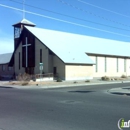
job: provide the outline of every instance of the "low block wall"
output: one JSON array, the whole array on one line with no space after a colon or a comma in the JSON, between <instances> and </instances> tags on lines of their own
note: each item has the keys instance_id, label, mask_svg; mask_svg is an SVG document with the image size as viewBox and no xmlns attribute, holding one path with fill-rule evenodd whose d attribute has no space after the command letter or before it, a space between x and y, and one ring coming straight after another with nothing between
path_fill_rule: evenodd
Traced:
<instances>
[{"instance_id":1,"label":"low block wall","mask_svg":"<svg viewBox=\"0 0 130 130\"><path fill-rule=\"evenodd\" d=\"M36 79L36 81L53 81L53 77L49 78L46 78Z\"/></svg>"}]
</instances>

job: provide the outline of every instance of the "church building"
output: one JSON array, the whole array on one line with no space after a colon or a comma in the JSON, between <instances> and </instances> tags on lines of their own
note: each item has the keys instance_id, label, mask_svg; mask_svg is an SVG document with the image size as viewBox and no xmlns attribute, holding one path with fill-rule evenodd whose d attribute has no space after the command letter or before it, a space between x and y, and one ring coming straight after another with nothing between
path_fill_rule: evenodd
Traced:
<instances>
[{"instance_id":1,"label":"church building","mask_svg":"<svg viewBox=\"0 0 130 130\"><path fill-rule=\"evenodd\" d=\"M43 63L43 73L52 73L57 76L64 80L79 80L92 79L93 77L112 76L130 75L130 54L129 50L130 46L130 43L126 42L100 38L83 35L76 34L65 32L58 31L39 28L33 23L25 19L13 25L14 29L14 51L10 61L9 66L13 66L15 75L18 75L19 73L38 74L40 73L39 67L39 63Z\"/></svg>"},{"instance_id":2,"label":"church building","mask_svg":"<svg viewBox=\"0 0 130 130\"><path fill-rule=\"evenodd\" d=\"M14 68L9 66L9 63L12 56L12 53L6 53L4 54L0 54L0 80L9 79L13 78L14 70Z\"/></svg>"}]
</instances>

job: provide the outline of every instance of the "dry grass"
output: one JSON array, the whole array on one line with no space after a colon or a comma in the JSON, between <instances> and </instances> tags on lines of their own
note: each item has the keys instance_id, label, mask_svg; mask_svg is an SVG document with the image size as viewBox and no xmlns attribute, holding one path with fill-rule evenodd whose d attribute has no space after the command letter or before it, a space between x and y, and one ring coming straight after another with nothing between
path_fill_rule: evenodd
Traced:
<instances>
[{"instance_id":1,"label":"dry grass","mask_svg":"<svg viewBox=\"0 0 130 130\"><path fill-rule=\"evenodd\" d=\"M5 84L12 85L19 85L23 86L27 85L31 86L40 85L44 85L42 86L47 85L55 85L59 84L59 82L53 81L37 81L35 82L31 80L32 81L12 81ZM61 83L62 83L62 82L61 81Z\"/></svg>"},{"instance_id":2,"label":"dry grass","mask_svg":"<svg viewBox=\"0 0 130 130\"><path fill-rule=\"evenodd\" d=\"M30 75L26 73L22 74L20 73L17 77L17 81L30 81L31 80L31 76Z\"/></svg>"}]
</instances>

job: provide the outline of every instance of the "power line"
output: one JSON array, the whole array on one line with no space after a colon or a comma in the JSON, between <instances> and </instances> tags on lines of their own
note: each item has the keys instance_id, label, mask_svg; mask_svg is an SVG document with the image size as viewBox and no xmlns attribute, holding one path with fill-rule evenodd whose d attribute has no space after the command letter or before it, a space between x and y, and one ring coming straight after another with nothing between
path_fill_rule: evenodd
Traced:
<instances>
[{"instance_id":1,"label":"power line","mask_svg":"<svg viewBox=\"0 0 130 130\"><path fill-rule=\"evenodd\" d=\"M64 0L57 0L63 4L67 5L68 6L77 10L79 10L88 14L92 15L96 17L98 17L105 20L116 23L117 24L119 24L125 26L130 27L130 25L128 25L118 22L114 20L109 19L103 16L98 15L89 11L87 11L78 7L63 1Z\"/></svg>"},{"instance_id":2,"label":"power line","mask_svg":"<svg viewBox=\"0 0 130 130\"><path fill-rule=\"evenodd\" d=\"M81 0L77 0L77 1L82 3L85 4L98 8L112 13L122 16L129 18L130 18L130 16L126 15L113 11L106 9L96 5L92 4L89 3Z\"/></svg>"},{"instance_id":3,"label":"power line","mask_svg":"<svg viewBox=\"0 0 130 130\"><path fill-rule=\"evenodd\" d=\"M23 0L23 18L25 18L25 0Z\"/></svg>"},{"instance_id":4,"label":"power line","mask_svg":"<svg viewBox=\"0 0 130 130\"><path fill-rule=\"evenodd\" d=\"M24 3L24 5L28 6L29 7L35 8L41 10L42 10L56 14L67 17L75 19L82 21L89 22L89 23L98 24L99 25L108 27L117 29L126 31L130 31L130 30L116 27L108 25L107 25L100 23L95 22L88 20L83 19L72 16L64 14L63 14L56 12L45 9L34 6L27 4ZM9 0L16 3L23 4L23 3L13 0Z\"/></svg>"},{"instance_id":5,"label":"power line","mask_svg":"<svg viewBox=\"0 0 130 130\"><path fill-rule=\"evenodd\" d=\"M50 19L58 21L65 23L66 23L78 26L91 29L94 30L95 30L108 33L117 35L121 36L128 37L130 38L130 36L128 35L126 35L118 33L105 30L92 27L80 24L68 21L56 18L44 15L32 12L28 11L25 11L26 13L35 15L49 19ZM8 8L19 11L24 12L22 11L24 10L13 7L1 4L0 5L1 6L7 8Z\"/></svg>"}]
</instances>

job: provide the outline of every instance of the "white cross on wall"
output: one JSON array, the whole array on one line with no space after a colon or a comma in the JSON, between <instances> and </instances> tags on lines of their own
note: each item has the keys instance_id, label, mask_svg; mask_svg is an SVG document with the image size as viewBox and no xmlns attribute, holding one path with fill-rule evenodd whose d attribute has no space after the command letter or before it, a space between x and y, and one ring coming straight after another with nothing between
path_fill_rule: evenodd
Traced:
<instances>
[{"instance_id":1,"label":"white cross on wall","mask_svg":"<svg viewBox=\"0 0 130 130\"><path fill-rule=\"evenodd\" d=\"M32 45L30 44L28 44L27 41L27 36L26 39L26 44L22 46L25 47L26 51L26 67L28 67L28 46Z\"/></svg>"}]
</instances>

